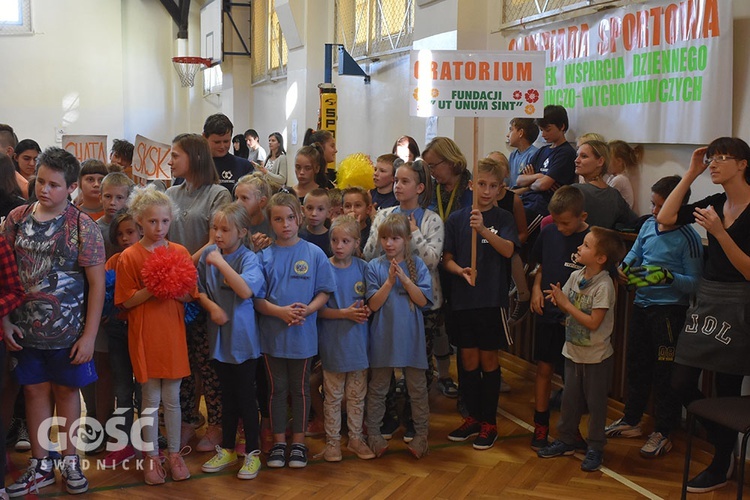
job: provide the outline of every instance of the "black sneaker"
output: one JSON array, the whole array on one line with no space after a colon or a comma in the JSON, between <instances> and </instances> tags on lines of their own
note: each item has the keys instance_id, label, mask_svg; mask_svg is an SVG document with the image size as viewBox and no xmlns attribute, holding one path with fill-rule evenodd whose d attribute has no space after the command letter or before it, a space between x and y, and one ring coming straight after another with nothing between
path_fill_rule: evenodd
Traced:
<instances>
[{"instance_id":1,"label":"black sneaker","mask_svg":"<svg viewBox=\"0 0 750 500\"><path fill-rule=\"evenodd\" d=\"M486 450L492 448L497 439L497 426L484 422L481 425L481 429L478 435L473 442L473 448L477 450Z\"/></svg>"},{"instance_id":2,"label":"black sneaker","mask_svg":"<svg viewBox=\"0 0 750 500\"><path fill-rule=\"evenodd\" d=\"M531 450L538 451L544 448L550 444L548 439L549 427L548 425L544 425L534 422L534 435L531 441Z\"/></svg>"},{"instance_id":3,"label":"black sneaker","mask_svg":"<svg viewBox=\"0 0 750 500\"><path fill-rule=\"evenodd\" d=\"M406 429L405 429L403 437L403 441L406 443L410 443L414 438L416 434L413 421L409 420L406 425Z\"/></svg>"},{"instance_id":4,"label":"black sneaker","mask_svg":"<svg viewBox=\"0 0 750 500\"><path fill-rule=\"evenodd\" d=\"M581 470L588 472L593 472L598 470L601 468L603 461L603 452L592 449L588 450L584 459L581 465Z\"/></svg>"},{"instance_id":5,"label":"black sneaker","mask_svg":"<svg viewBox=\"0 0 750 500\"><path fill-rule=\"evenodd\" d=\"M550 445L539 450L536 454L541 458L550 458L562 456L569 456L575 454L575 448L573 445L569 445L561 441L557 440Z\"/></svg>"},{"instance_id":6,"label":"black sneaker","mask_svg":"<svg viewBox=\"0 0 750 500\"><path fill-rule=\"evenodd\" d=\"M394 433L399 429L400 425L398 419L386 415L384 418L383 423L380 429L380 433L384 439L388 440L392 439Z\"/></svg>"},{"instance_id":7,"label":"black sneaker","mask_svg":"<svg viewBox=\"0 0 750 500\"><path fill-rule=\"evenodd\" d=\"M267 466L271 468L281 468L285 467L286 463L286 443L276 443L272 447L267 460Z\"/></svg>"},{"instance_id":8,"label":"black sneaker","mask_svg":"<svg viewBox=\"0 0 750 500\"><path fill-rule=\"evenodd\" d=\"M728 481L728 476L731 476L732 469L730 466L730 472L726 473L714 472L709 467L687 482L687 492L694 493L706 493L720 488L726 485Z\"/></svg>"},{"instance_id":9,"label":"black sneaker","mask_svg":"<svg viewBox=\"0 0 750 500\"><path fill-rule=\"evenodd\" d=\"M516 301L515 305L513 310L509 316L508 321L508 326L511 327L523 320L527 315L529 311L530 307L530 301Z\"/></svg>"},{"instance_id":10,"label":"black sneaker","mask_svg":"<svg viewBox=\"0 0 750 500\"><path fill-rule=\"evenodd\" d=\"M471 437L478 435L482 429L482 424L472 417L466 417L461 426L448 434L448 438L450 441L459 442L465 441Z\"/></svg>"},{"instance_id":11,"label":"black sneaker","mask_svg":"<svg viewBox=\"0 0 750 500\"><path fill-rule=\"evenodd\" d=\"M304 444L298 443L292 443L289 458L289 468L303 468L307 466L307 448Z\"/></svg>"}]
</instances>

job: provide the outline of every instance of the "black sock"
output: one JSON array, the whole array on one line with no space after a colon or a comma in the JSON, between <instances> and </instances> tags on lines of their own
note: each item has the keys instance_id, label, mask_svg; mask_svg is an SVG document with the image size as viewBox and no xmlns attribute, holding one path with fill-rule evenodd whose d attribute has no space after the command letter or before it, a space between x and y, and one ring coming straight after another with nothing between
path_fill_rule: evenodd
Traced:
<instances>
[{"instance_id":1,"label":"black sock","mask_svg":"<svg viewBox=\"0 0 750 500\"><path fill-rule=\"evenodd\" d=\"M464 388L463 393L463 400L468 412L471 417L481 421L481 411L480 400L481 394L480 390L481 382L481 373L479 369L476 369L471 371L464 370L463 379L463 384Z\"/></svg>"},{"instance_id":2,"label":"black sock","mask_svg":"<svg viewBox=\"0 0 750 500\"><path fill-rule=\"evenodd\" d=\"M551 411L547 410L542 412L536 411L534 413L534 423L540 425L549 427L550 412Z\"/></svg>"},{"instance_id":3,"label":"black sock","mask_svg":"<svg viewBox=\"0 0 750 500\"><path fill-rule=\"evenodd\" d=\"M483 371L480 393L480 400L482 407L482 421L496 426L496 416L500 390L501 376L500 367L495 370L490 372Z\"/></svg>"}]
</instances>

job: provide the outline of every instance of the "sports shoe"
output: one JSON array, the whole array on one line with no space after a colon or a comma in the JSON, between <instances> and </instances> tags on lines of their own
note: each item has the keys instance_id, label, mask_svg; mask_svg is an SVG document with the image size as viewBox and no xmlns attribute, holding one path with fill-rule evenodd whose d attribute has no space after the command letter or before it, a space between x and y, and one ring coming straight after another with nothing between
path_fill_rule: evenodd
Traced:
<instances>
[{"instance_id":1,"label":"sports shoe","mask_svg":"<svg viewBox=\"0 0 750 500\"><path fill-rule=\"evenodd\" d=\"M575 454L575 448L573 445L569 445L559 440L555 440L553 443L537 451L537 455L541 458L550 458L562 456L569 456Z\"/></svg>"},{"instance_id":2,"label":"sports shoe","mask_svg":"<svg viewBox=\"0 0 750 500\"><path fill-rule=\"evenodd\" d=\"M523 320L527 315L529 311L530 307L530 301L519 301L521 300L515 302L513 310L508 318L508 326L511 327L517 323Z\"/></svg>"},{"instance_id":3,"label":"sports shoe","mask_svg":"<svg viewBox=\"0 0 750 500\"><path fill-rule=\"evenodd\" d=\"M209 425L204 435L195 447L196 451L201 452L211 451L215 450L216 446L220 446L222 443L222 430L220 426L216 425Z\"/></svg>"},{"instance_id":4,"label":"sports shoe","mask_svg":"<svg viewBox=\"0 0 750 500\"><path fill-rule=\"evenodd\" d=\"M376 457L376 455L367 445L364 440L355 438L354 439L350 438L347 445L347 450L348 450L356 454L358 458L365 460L372 459Z\"/></svg>"},{"instance_id":5,"label":"sports shoe","mask_svg":"<svg viewBox=\"0 0 750 500\"><path fill-rule=\"evenodd\" d=\"M33 492L37 493L39 489L55 483L54 462L48 458L30 458L28 467L24 473L12 484L5 489L10 498L23 496Z\"/></svg>"},{"instance_id":6,"label":"sports shoe","mask_svg":"<svg viewBox=\"0 0 750 500\"><path fill-rule=\"evenodd\" d=\"M652 432L649 436L647 441L640 450L641 455L648 458L658 457L667 453L672 449L672 443L668 436L664 436L661 432Z\"/></svg>"},{"instance_id":7,"label":"sports shoe","mask_svg":"<svg viewBox=\"0 0 750 500\"><path fill-rule=\"evenodd\" d=\"M246 455L244 461L243 465L237 473L237 477L240 479L244 479L248 480L253 479L257 476L261 468L260 450L254 450Z\"/></svg>"},{"instance_id":8,"label":"sports shoe","mask_svg":"<svg viewBox=\"0 0 750 500\"><path fill-rule=\"evenodd\" d=\"M271 468L281 468L285 467L286 463L286 443L275 443L271 449L269 455L267 462L267 466Z\"/></svg>"},{"instance_id":9,"label":"sports shoe","mask_svg":"<svg viewBox=\"0 0 750 500\"><path fill-rule=\"evenodd\" d=\"M317 437L321 436L325 434L325 428L324 424L321 420L317 419L313 419L308 422L305 434L306 437Z\"/></svg>"},{"instance_id":10,"label":"sports shoe","mask_svg":"<svg viewBox=\"0 0 750 500\"><path fill-rule=\"evenodd\" d=\"M603 452L591 449L589 449L586 454L584 459L581 465L581 470L588 472L593 472L598 470L601 468L603 460Z\"/></svg>"},{"instance_id":11,"label":"sports shoe","mask_svg":"<svg viewBox=\"0 0 750 500\"><path fill-rule=\"evenodd\" d=\"M720 488L726 485L728 481L727 474L719 473L712 471L709 467L687 482L687 492L694 493L706 493Z\"/></svg>"},{"instance_id":12,"label":"sports shoe","mask_svg":"<svg viewBox=\"0 0 750 500\"><path fill-rule=\"evenodd\" d=\"M383 420L380 430L381 434L384 439L388 440L392 439L393 435L400 427L400 423L396 418L386 415Z\"/></svg>"},{"instance_id":13,"label":"sports shoe","mask_svg":"<svg viewBox=\"0 0 750 500\"><path fill-rule=\"evenodd\" d=\"M292 443L290 451L289 462L289 468L303 468L307 466L308 459L307 458L307 448L304 444L300 443Z\"/></svg>"},{"instance_id":14,"label":"sports shoe","mask_svg":"<svg viewBox=\"0 0 750 500\"><path fill-rule=\"evenodd\" d=\"M161 457L158 455L146 455L144 459L144 482L148 485L159 485L165 483L166 476L166 472L163 467Z\"/></svg>"},{"instance_id":15,"label":"sports shoe","mask_svg":"<svg viewBox=\"0 0 750 500\"><path fill-rule=\"evenodd\" d=\"M438 387L442 394L446 397L454 399L458 397L458 387L450 377L438 379Z\"/></svg>"},{"instance_id":16,"label":"sports shoe","mask_svg":"<svg viewBox=\"0 0 750 500\"><path fill-rule=\"evenodd\" d=\"M420 435L415 437L407 446L412 455L416 458L419 459L425 456L429 453L429 449L427 440L427 436Z\"/></svg>"},{"instance_id":17,"label":"sports shoe","mask_svg":"<svg viewBox=\"0 0 750 500\"><path fill-rule=\"evenodd\" d=\"M481 429L478 435L473 442L473 448L477 450L486 450L492 448L498 437L497 430L497 426L482 421L481 425Z\"/></svg>"},{"instance_id":18,"label":"sports shoe","mask_svg":"<svg viewBox=\"0 0 750 500\"><path fill-rule=\"evenodd\" d=\"M642 435L640 423L634 426L627 423L623 417L613 422L605 428L605 433L607 437L623 437L627 438L634 437L638 437Z\"/></svg>"},{"instance_id":19,"label":"sports shoe","mask_svg":"<svg viewBox=\"0 0 750 500\"><path fill-rule=\"evenodd\" d=\"M314 458L322 458L328 462L338 462L342 460L341 447L340 440L331 439L327 441L323 451L315 455L314 454Z\"/></svg>"},{"instance_id":20,"label":"sports shoe","mask_svg":"<svg viewBox=\"0 0 750 500\"><path fill-rule=\"evenodd\" d=\"M181 481L191 478L189 470L183 459L183 455L189 454L191 450L190 447L186 447L178 452L174 453L169 452L168 457L170 472L173 481Z\"/></svg>"},{"instance_id":21,"label":"sports shoe","mask_svg":"<svg viewBox=\"0 0 750 500\"><path fill-rule=\"evenodd\" d=\"M549 430L549 426L540 424L535 422L534 425L534 435L531 441L531 450L538 451L550 445L548 438Z\"/></svg>"},{"instance_id":22,"label":"sports shoe","mask_svg":"<svg viewBox=\"0 0 750 500\"><path fill-rule=\"evenodd\" d=\"M478 435L481 430L481 424L475 419L471 417L466 417L461 426L449 433L447 437L450 441L459 442L465 441L471 437Z\"/></svg>"},{"instance_id":23,"label":"sports shoe","mask_svg":"<svg viewBox=\"0 0 750 500\"><path fill-rule=\"evenodd\" d=\"M31 445L28 431L25 419L17 419L18 423L17 430L17 435L16 442L14 447L16 452L23 452L27 451L31 449Z\"/></svg>"},{"instance_id":24,"label":"sports shoe","mask_svg":"<svg viewBox=\"0 0 750 500\"><path fill-rule=\"evenodd\" d=\"M368 446L373 452L377 458L383 457L388 448L388 443L382 436L378 435L369 435L367 442Z\"/></svg>"},{"instance_id":25,"label":"sports shoe","mask_svg":"<svg viewBox=\"0 0 750 500\"><path fill-rule=\"evenodd\" d=\"M217 445L215 448L216 454L210 459L202 465L201 469L203 472L210 473L218 472L235 464L238 460L237 453L233 450L225 449Z\"/></svg>"},{"instance_id":26,"label":"sports shoe","mask_svg":"<svg viewBox=\"0 0 750 500\"><path fill-rule=\"evenodd\" d=\"M402 438L405 443L410 443L414 438L416 434L413 421L409 419L406 424L406 428L404 432L403 438Z\"/></svg>"},{"instance_id":27,"label":"sports shoe","mask_svg":"<svg viewBox=\"0 0 750 500\"><path fill-rule=\"evenodd\" d=\"M122 464L122 463L135 457L135 448L131 445L127 445L127 446L119 450L108 453L105 457L102 462L103 468L108 469L113 469Z\"/></svg>"},{"instance_id":28,"label":"sports shoe","mask_svg":"<svg viewBox=\"0 0 750 500\"><path fill-rule=\"evenodd\" d=\"M63 457L61 468L61 475L65 483L66 489L69 494L81 494L88 491L89 484L81 469L80 462L80 458L76 455L68 455Z\"/></svg>"}]
</instances>

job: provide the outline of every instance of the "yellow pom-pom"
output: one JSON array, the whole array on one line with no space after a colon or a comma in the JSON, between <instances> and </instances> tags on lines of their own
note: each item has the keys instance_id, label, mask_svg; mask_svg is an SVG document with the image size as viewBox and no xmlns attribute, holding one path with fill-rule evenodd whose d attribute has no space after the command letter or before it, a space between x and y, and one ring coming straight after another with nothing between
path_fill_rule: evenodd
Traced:
<instances>
[{"instance_id":1,"label":"yellow pom-pom","mask_svg":"<svg viewBox=\"0 0 750 500\"><path fill-rule=\"evenodd\" d=\"M342 189L349 187L358 186L368 190L374 189L374 183L373 179L374 167L372 162L368 156L362 153L356 153L349 156L339 163L337 170L337 187Z\"/></svg>"}]
</instances>

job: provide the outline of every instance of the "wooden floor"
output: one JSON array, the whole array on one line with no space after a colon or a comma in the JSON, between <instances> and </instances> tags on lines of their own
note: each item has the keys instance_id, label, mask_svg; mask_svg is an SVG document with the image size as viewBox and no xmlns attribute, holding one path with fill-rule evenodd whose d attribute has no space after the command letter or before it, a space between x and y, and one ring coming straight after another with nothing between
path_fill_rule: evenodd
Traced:
<instances>
[{"instance_id":1,"label":"wooden floor","mask_svg":"<svg viewBox=\"0 0 750 500\"><path fill-rule=\"evenodd\" d=\"M455 401L445 398L434 391L431 395L430 455L420 460L414 459L407 451L400 432L395 435L385 456L377 460L363 461L344 451L344 460L337 464L312 459L306 469L263 469L254 481L241 481L234 476L236 470L215 474L203 474L199 468L212 454L193 452L185 458L193 476L187 481L154 487L143 485L141 471L95 471L95 457L90 459L91 469L86 473L91 485L87 498L237 499L242 498L442 498L519 498L590 499L679 498L685 445L683 435L678 433L673 451L663 458L647 460L639 456L639 449L645 439L610 439L605 450L605 468L592 474L580 471L582 455L542 460L529 448L533 417L533 379L530 365L503 354L503 377L512 387L512 392L501 395L498 418L499 439L492 450L474 451L470 443L451 443L445 436L462 421L455 410ZM691 469L692 475L703 469L710 459L707 444L700 442ZM736 482L731 480L728 486L716 492L694 497L708 500L735 498ZM6 480L7 484L20 474L29 454L11 453L13 472ZM57 484L44 488L40 497L67 496L59 480ZM323 449L324 439L308 439L311 455ZM611 402L610 419L621 417L621 404ZM652 429L647 421L643 432L649 433ZM585 422L580 427L586 436Z\"/></svg>"}]
</instances>

